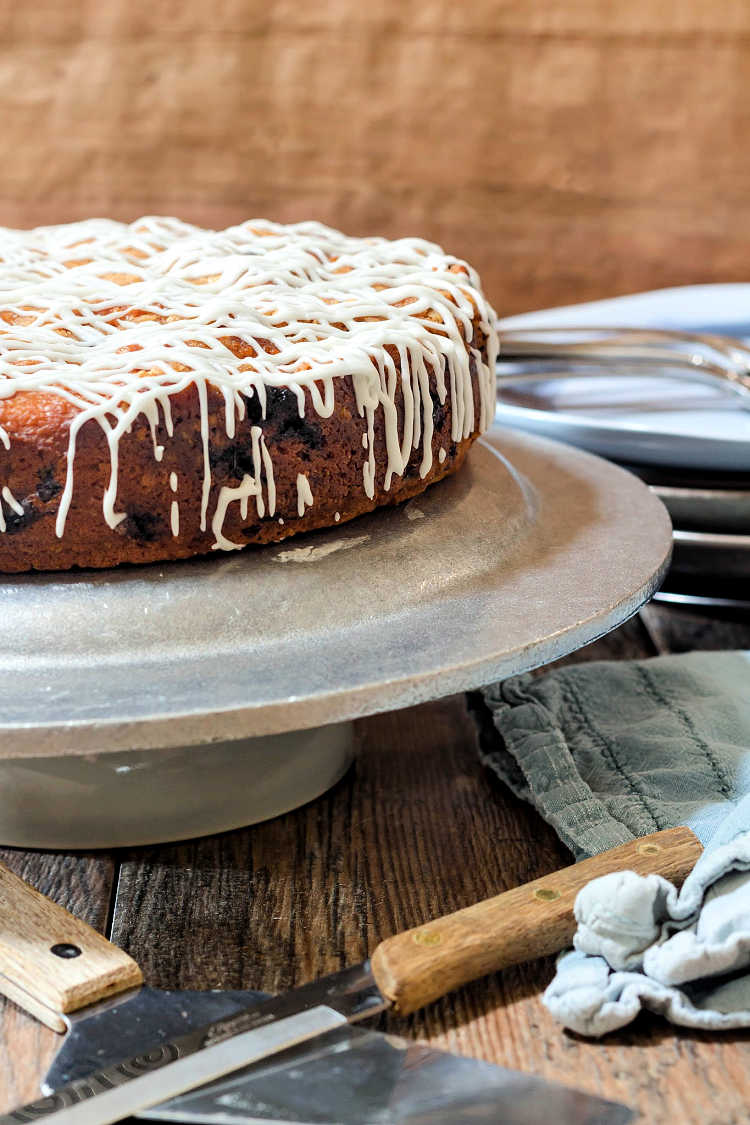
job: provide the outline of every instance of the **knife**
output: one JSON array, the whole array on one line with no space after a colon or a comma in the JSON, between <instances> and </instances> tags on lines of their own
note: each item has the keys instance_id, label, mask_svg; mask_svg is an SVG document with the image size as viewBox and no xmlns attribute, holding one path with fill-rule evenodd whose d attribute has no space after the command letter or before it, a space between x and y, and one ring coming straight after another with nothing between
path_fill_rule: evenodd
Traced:
<instances>
[{"instance_id":1,"label":"knife","mask_svg":"<svg viewBox=\"0 0 750 1125\"><path fill-rule=\"evenodd\" d=\"M54 1029L72 1028L59 1058L68 1060L67 1071L55 1062L48 1080L52 1094L0 1118L0 1125L55 1116L55 1125L105 1125L190 1091L260 1060L391 1008L406 1015L472 980L511 965L558 951L570 943L575 927L573 904L578 891L591 879L610 871L629 869L645 874L656 872L676 883L684 879L702 851L699 842L687 828L675 828L629 843L465 909L387 939L376 948L371 960L253 1005L244 1003L237 1013L190 1019L191 993L162 993L142 986L142 975L135 962L88 926L44 898L5 868L0 868L0 990ZM222 993L203 993L217 1002Z\"/></svg>"}]
</instances>

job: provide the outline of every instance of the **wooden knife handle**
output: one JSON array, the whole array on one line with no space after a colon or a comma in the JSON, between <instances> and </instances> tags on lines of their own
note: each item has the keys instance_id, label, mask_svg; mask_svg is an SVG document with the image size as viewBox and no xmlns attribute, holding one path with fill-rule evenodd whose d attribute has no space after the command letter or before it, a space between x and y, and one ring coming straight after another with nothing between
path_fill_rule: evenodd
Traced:
<instances>
[{"instance_id":1,"label":"wooden knife handle","mask_svg":"<svg viewBox=\"0 0 750 1125\"><path fill-rule=\"evenodd\" d=\"M66 1026L60 1014L72 1012L93 1002L141 984L142 974L136 962L89 926L43 896L0 863L0 992L55 1031L63 1032Z\"/></svg>"},{"instance_id":2,"label":"wooden knife handle","mask_svg":"<svg viewBox=\"0 0 750 1125\"><path fill-rule=\"evenodd\" d=\"M557 952L571 944L576 927L573 910L576 895L589 880L614 871L630 869L640 874L658 873L676 884L682 882L694 865L703 849L689 828L677 827L632 841L497 896L384 940L375 950L370 962L379 988L402 1014L410 1013L470 981L513 965Z\"/></svg>"}]
</instances>

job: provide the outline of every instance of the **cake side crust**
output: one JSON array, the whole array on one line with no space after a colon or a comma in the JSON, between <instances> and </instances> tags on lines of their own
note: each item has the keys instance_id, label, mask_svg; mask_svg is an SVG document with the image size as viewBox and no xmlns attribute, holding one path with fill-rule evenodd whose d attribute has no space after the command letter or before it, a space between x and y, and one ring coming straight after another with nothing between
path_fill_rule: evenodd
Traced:
<instances>
[{"instance_id":1,"label":"cake side crust","mask_svg":"<svg viewBox=\"0 0 750 1125\"><path fill-rule=\"evenodd\" d=\"M420 476L421 449L413 450L404 471L385 487L386 437L382 414L374 416L375 486L370 498L362 487L365 423L359 413L352 379L342 378L337 383L334 411L322 419L308 405L300 417L296 393L280 387L269 395L265 420L250 399L247 418L237 426L233 438L227 437L222 395L210 394L207 412L211 482L205 530L200 525L203 456L200 403L195 388L186 388L172 403L173 432L160 463L154 459L152 437L147 420L141 416L120 440L116 508L126 516L114 529L106 525L101 500L111 476L109 448L102 428L92 419L79 430L75 460L75 485L63 537L56 536L55 524L66 477L69 428L76 411L58 400L52 404L42 396L27 395L0 402L0 424L13 434L10 450L0 450L5 480L21 512L5 507L5 532L0 535L0 571L53 570L175 560L213 552L219 531L224 550L281 541L291 535L344 523L381 506L403 503L459 468L480 428L465 439L453 441L450 400L440 403L434 376L431 380L433 426L431 470ZM244 512L241 498L229 500L220 526L214 522L223 488L233 492L258 469L251 430L260 428L273 463L275 498L273 515L268 509L266 486L263 490L264 515L260 516L255 495L248 496ZM310 504L299 477L304 477L314 503ZM396 399L399 416L404 410L402 394ZM475 376L473 393L478 407L479 392ZM177 522L173 522L173 504L177 505Z\"/></svg>"}]
</instances>

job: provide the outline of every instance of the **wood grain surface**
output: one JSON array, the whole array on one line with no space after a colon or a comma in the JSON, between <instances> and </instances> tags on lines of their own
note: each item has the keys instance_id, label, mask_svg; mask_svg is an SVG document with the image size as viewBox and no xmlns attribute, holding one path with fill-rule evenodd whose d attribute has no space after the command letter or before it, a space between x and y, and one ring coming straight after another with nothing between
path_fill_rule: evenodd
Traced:
<instances>
[{"instance_id":1,"label":"wood grain surface","mask_svg":"<svg viewBox=\"0 0 750 1125\"><path fill-rule=\"evenodd\" d=\"M384 937L556 870L571 859L550 828L478 765L474 729L462 696L360 721L356 766L330 793L300 810L255 827L210 838L113 855L71 856L3 851L2 858L40 888L110 935L139 962L149 983L169 987L252 987L277 991L365 957ZM385 1017L380 1026L468 1055L491 1060L624 1101L640 1110L644 1122L737 1125L746 1121L750 1089L750 1033L711 1034L677 1031L655 1018L642 1016L634 1025L597 1043L563 1032L541 1004L540 993L552 975L550 958L509 969L465 988L409 1018ZM690 647L750 646L750 624L720 622L652 604L637 618L567 661L654 655L657 650L680 649L680 636L689 638ZM8 1004L0 1020L0 1109L32 1096L58 1038Z\"/></svg>"},{"instance_id":2,"label":"wood grain surface","mask_svg":"<svg viewBox=\"0 0 750 1125\"><path fill-rule=\"evenodd\" d=\"M332 0L316 5L287 0L217 0L208 6L195 0L38 0L32 5L0 0L0 101L5 159L0 163L0 224L24 226L102 215L129 220L143 213L171 213L209 225L227 225L258 214L282 221L319 219L357 234L422 235L475 262L498 309L508 313L669 284L746 279L750 248L750 149L745 142L749 125L750 7L745 1L559 0L474 0L470 5L448 0Z\"/></svg>"}]
</instances>

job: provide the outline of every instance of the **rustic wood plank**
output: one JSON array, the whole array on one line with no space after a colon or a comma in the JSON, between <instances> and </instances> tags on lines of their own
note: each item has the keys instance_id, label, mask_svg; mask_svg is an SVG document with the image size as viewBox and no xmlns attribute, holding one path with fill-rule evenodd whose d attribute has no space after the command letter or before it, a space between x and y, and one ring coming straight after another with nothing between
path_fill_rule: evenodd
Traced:
<instances>
[{"instance_id":1,"label":"rustic wood plank","mask_svg":"<svg viewBox=\"0 0 750 1125\"><path fill-rule=\"evenodd\" d=\"M100 931L106 928L115 873L113 858L105 854L62 854L0 849L0 860L37 889ZM33 1019L14 1005L0 998L0 1056L4 1061L0 1069L0 1113L39 1095L39 1084L59 1045L60 1037Z\"/></svg>"},{"instance_id":2,"label":"rustic wood plank","mask_svg":"<svg viewBox=\"0 0 750 1125\"><path fill-rule=\"evenodd\" d=\"M657 650L662 654L702 650L750 649L750 622L748 618L733 620L726 617L715 617L707 613L691 611L688 607L678 610L652 602L641 614L645 627Z\"/></svg>"}]
</instances>

